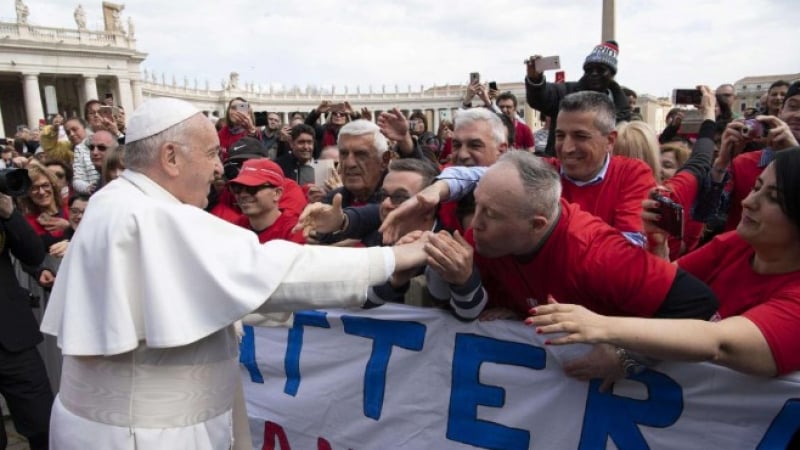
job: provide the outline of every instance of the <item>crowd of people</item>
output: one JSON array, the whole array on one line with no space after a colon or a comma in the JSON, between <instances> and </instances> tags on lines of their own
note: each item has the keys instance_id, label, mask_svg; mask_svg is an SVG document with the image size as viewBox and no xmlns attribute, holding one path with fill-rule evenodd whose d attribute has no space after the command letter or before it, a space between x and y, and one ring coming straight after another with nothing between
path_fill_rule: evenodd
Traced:
<instances>
[{"instance_id":1,"label":"crowd of people","mask_svg":"<svg viewBox=\"0 0 800 450\"><path fill-rule=\"evenodd\" d=\"M800 370L800 176L800 81L773 83L760 110L736 111L733 85L697 86L701 101L692 108L670 110L667 127L659 133L638 116L635 93L617 82L618 44L610 40L595 47L585 59L582 78L573 82L550 82L531 56L525 66L526 103L541 113L546 125L534 133L520 117L517 97L476 79L467 86L459 112L432 131L423 112L394 109L379 113L327 101L282 123L280 114L256 112L246 98L231 98L223 118L210 117L179 100L153 99L129 115L111 99L87 101L83 117L54 116L38 131L21 126L3 148L0 176L0 273L4 285L0 314L0 386L18 430L34 448L122 448L132 441L141 448L249 448L236 362L235 323L250 312L265 315L324 307L377 307L390 302L447 309L459 320L519 320L533 326L538 334L565 333L548 341L552 346L580 342L596 344L589 354L564 364L564 373L582 380L602 378L603 389L662 360L711 361L746 373L774 377ZM56 337L65 359L56 397L35 346L42 341L27 292L19 286L11 259L50 295L41 330ZM167 387L195 400L182 402L153 395ZM27 169L26 181L12 193L15 169ZM700 116L697 128L687 127L691 113Z\"/></svg>"}]
</instances>

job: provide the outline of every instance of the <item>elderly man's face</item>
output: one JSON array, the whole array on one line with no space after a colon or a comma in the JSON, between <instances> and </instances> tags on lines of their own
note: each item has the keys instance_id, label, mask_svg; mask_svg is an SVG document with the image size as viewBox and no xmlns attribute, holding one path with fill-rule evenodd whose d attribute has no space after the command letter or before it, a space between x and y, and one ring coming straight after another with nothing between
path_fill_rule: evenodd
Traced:
<instances>
[{"instance_id":1,"label":"elderly man's face","mask_svg":"<svg viewBox=\"0 0 800 450\"><path fill-rule=\"evenodd\" d=\"M574 180L587 181L593 178L602 168L606 158L613 148L616 137L616 130L605 136L596 126L595 119L598 113L591 111L575 111L573 112L559 112L557 122L555 146L556 154L566 175Z\"/></svg>"},{"instance_id":2,"label":"elderly man's face","mask_svg":"<svg viewBox=\"0 0 800 450\"><path fill-rule=\"evenodd\" d=\"M175 143L170 145L176 145L176 159L179 170L176 186L171 192L182 202L203 208L208 204L207 196L217 177L221 177L223 169L219 156L220 149L218 136L214 127L203 115L198 115L189 119L190 123L185 132Z\"/></svg>"},{"instance_id":3,"label":"elderly man's face","mask_svg":"<svg viewBox=\"0 0 800 450\"><path fill-rule=\"evenodd\" d=\"M374 192L385 169L385 165L374 144L374 137L371 133L362 135L339 135L340 167L344 188L359 197L368 197L370 193Z\"/></svg>"}]
</instances>

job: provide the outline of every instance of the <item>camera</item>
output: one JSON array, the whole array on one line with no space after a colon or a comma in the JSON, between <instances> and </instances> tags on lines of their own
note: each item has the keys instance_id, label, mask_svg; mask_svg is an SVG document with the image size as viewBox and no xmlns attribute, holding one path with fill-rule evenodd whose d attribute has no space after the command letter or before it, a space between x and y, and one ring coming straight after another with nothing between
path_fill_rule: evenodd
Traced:
<instances>
[{"instance_id":1,"label":"camera","mask_svg":"<svg viewBox=\"0 0 800 450\"><path fill-rule=\"evenodd\" d=\"M675 202L671 199L658 193L656 190L650 193L650 199L657 201L659 205L658 209L652 211L660 215L660 220L655 224L660 228L672 236L681 239L683 238L684 216L684 211L683 206Z\"/></svg>"},{"instance_id":2,"label":"camera","mask_svg":"<svg viewBox=\"0 0 800 450\"><path fill-rule=\"evenodd\" d=\"M744 119L744 125L741 130L743 136L748 139L759 139L764 137L768 134L768 129L765 125L758 121L754 119Z\"/></svg>"},{"instance_id":3,"label":"camera","mask_svg":"<svg viewBox=\"0 0 800 450\"><path fill-rule=\"evenodd\" d=\"M0 193L16 197L26 195L31 186L31 182L26 169L14 168L7 168L5 169L0 169Z\"/></svg>"}]
</instances>

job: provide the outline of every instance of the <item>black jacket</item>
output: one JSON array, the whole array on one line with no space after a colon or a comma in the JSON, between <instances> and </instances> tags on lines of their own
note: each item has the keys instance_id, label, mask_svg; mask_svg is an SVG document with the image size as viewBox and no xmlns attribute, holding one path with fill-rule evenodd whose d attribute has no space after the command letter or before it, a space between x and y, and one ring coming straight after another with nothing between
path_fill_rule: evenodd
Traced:
<instances>
[{"instance_id":1,"label":"black jacket","mask_svg":"<svg viewBox=\"0 0 800 450\"><path fill-rule=\"evenodd\" d=\"M35 346L42 341L42 336L39 330L39 326L32 312L28 296L28 292L19 285L10 256L12 254L25 265L32 266L40 266L45 257L44 247L39 237L21 214L16 209L8 220L0 219L0 346L7 351L16 352Z\"/></svg>"}]
</instances>

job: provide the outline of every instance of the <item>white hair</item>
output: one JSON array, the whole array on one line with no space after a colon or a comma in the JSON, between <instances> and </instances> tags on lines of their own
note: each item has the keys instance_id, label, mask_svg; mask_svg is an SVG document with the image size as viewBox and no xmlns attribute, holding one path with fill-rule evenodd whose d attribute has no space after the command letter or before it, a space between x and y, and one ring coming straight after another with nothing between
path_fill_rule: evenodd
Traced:
<instances>
[{"instance_id":1,"label":"white hair","mask_svg":"<svg viewBox=\"0 0 800 450\"><path fill-rule=\"evenodd\" d=\"M386 138L381 132L379 127L371 121L360 119L348 123L340 128L337 140L337 145L343 135L354 136L359 136L371 134L373 135L373 143L379 157L388 150L388 142Z\"/></svg>"},{"instance_id":2,"label":"white hair","mask_svg":"<svg viewBox=\"0 0 800 450\"><path fill-rule=\"evenodd\" d=\"M461 110L457 112L454 118L454 129L479 121L485 121L489 123L492 132L492 136L497 144L501 144L507 142L508 131L505 125L497 114L486 108L471 108L469 109Z\"/></svg>"}]
</instances>

